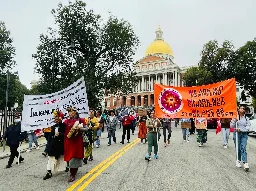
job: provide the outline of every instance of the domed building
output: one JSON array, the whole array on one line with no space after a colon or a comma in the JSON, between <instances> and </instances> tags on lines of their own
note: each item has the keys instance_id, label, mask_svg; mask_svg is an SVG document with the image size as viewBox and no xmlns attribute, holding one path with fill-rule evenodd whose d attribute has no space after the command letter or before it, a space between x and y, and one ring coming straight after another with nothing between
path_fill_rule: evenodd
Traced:
<instances>
[{"instance_id":1,"label":"domed building","mask_svg":"<svg viewBox=\"0 0 256 191\"><path fill-rule=\"evenodd\" d=\"M175 64L173 51L171 47L168 43L164 41L163 37L163 33L159 26L156 32L156 37L154 41L147 47L145 54L143 58L136 62L136 73L139 78L139 82L137 86L133 88L133 92L128 95L122 95L119 93L116 95L108 95L105 99L105 108L109 109L126 106L133 106L137 107L139 106L146 107L154 105L154 94L153 90L154 86L154 83L157 83L170 86L182 86L182 73L184 73L186 69L181 68Z\"/></svg>"}]
</instances>

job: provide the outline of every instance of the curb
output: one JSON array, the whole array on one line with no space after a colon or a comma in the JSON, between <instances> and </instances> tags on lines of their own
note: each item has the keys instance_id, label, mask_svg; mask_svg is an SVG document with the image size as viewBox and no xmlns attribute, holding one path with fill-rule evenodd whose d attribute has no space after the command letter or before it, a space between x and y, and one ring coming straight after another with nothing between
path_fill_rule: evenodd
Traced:
<instances>
[{"instance_id":1,"label":"curb","mask_svg":"<svg viewBox=\"0 0 256 191\"><path fill-rule=\"evenodd\" d=\"M0 160L6 158L8 158L10 155L10 153L7 154L3 156L0 156ZM46 145L46 143L41 143L43 144L39 144L39 147L42 147ZM22 153L26 152L28 148L24 149L22 149L21 152ZM35 149L37 147L33 146L32 149Z\"/></svg>"}]
</instances>

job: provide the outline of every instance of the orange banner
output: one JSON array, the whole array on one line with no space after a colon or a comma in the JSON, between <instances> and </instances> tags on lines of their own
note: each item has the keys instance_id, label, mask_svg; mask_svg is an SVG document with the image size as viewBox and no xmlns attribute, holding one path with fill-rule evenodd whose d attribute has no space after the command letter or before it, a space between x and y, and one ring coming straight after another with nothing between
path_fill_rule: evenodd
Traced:
<instances>
[{"instance_id":1,"label":"orange banner","mask_svg":"<svg viewBox=\"0 0 256 191\"><path fill-rule=\"evenodd\" d=\"M237 114L236 87L236 82L234 78L228 80L209 85L188 87L180 87L166 86L158 84L154 84L154 95L155 111L156 117L161 118L235 118Z\"/></svg>"}]
</instances>

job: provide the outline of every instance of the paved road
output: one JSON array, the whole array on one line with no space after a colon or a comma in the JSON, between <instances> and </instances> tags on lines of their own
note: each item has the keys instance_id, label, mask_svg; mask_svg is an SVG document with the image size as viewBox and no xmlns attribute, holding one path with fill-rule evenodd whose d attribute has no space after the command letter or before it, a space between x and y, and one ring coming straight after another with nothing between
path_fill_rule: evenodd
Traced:
<instances>
[{"instance_id":1,"label":"paved road","mask_svg":"<svg viewBox=\"0 0 256 191\"><path fill-rule=\"evenodd\" d=\"M174 128L171 144L165 149L163 145L163 139L160 140L160 147L159 158L148 163L143 159L147 149L147 145L136 144L136 142L124 145L118 144L107 147L106 133L103 133L102 144L100 148L93 150L95 160L79 169L78 178L86 178L72 190L78 190L84 184L84 190L93 191L131 191L137 190L144 191L156 191L160 190L167 191L173 190L182 191L214 191L241 190L256 191L256 163L255 159L256 155L256 138L249 138L248 145L248 158L251 170L247 173L235 167L235 156L233 143L230 137L230 145L228 149L222 148L221 134L216 136L214 130L210 130L208 134L208 143L200 149L197 145L195 135L192 135L189 143L182 141L180 128ZM49 180L43 181L42 179L45 174L47 159L40 155L43 149L39 151L35 151L31 153L24 153L25 162L19 166L15 165L10 169L4 169L8 159L0 160L0 178L0 190L18 191L19 190L29 191L36 190L62 191L66 190L72 186L72 184L67 183L68 173L59 173ZM121 137L121 131L118 130L117 135L119 142ZM137 134L132 135L132 140L136 140ZM117 154L116 152L125 146L128 146ZM100 167L94 172L90 171L96 167ZM116 153L112 158L108 158L114 153Z\"/></svg>"}]
</instances>

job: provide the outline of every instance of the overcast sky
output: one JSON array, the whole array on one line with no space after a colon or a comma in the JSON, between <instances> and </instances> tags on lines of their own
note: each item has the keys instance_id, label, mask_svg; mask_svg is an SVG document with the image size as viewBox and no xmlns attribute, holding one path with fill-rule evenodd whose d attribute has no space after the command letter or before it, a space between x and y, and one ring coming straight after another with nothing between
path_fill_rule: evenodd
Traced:
<instances>
[{"instance_id":1,"label":"overcast sky","mask_svg":"<svg viewBox=\"0 0 256 191\"><path fill-rule=\"evenodd\" d=\"M87 5L97 13L102 15L103 19L107 19L109 11L118 18L122 18L130 22L133 26L136 33L140 40L141 44L135 57L137 60L143 57L147 46L155 39L155 32L160 24L165 41L169 43L173 50L176 63L180 66L196 65L200 58L200 52L203 46L207 41L215 39L221 42L227 39L232 41L236 47L243 45L246 41L251 40L256 36L256 0L86 0ZM35 62L31 55L36 52L36 48L39 43L39 34L46 33L47 27L54 27L54 20L51 11L61 1L55 0L0 0L0 20L5 22L7 29L11 31L11 36L14 40L14 45L16 48L16 55L15 59L17 63L16 69L19 73L21 82L29 88L31 81L38 79L38 75L34 73L34 66ZM69 0L64 0L62 1L65 5Z\"/></svg>"}]
</instances>

